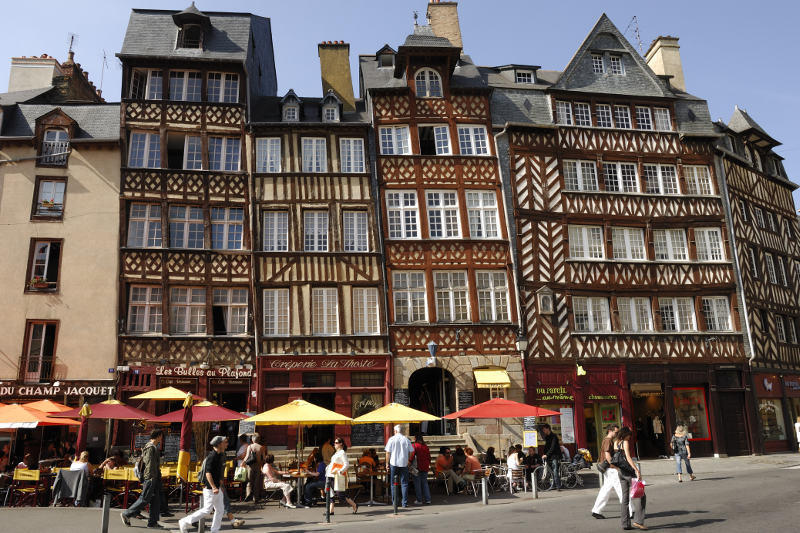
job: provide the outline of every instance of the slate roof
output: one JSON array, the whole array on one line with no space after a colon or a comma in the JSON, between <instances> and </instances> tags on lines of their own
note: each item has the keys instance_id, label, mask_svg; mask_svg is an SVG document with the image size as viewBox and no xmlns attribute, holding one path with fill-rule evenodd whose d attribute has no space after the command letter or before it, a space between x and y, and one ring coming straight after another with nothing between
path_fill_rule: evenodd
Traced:
<instances>
[{"instance_id":1,"label":"slate roof","mask_svg":"<svg viewBox=\"0 0 800 533\"><path fill-rule=\"evenodd\" d=\"M213 60L224 60L242 62L246 61L251 35L256 39L270 37L261 34L269 31L267 19L246 13L209 12L204 14L210 18L211 29L205 32L203 40L203 49L175 48L179 28L172 19L178 11L139 9L132 9L121 51L118 55L122 57L146 56L153 58L171 58Z\"/></svg>"},{"instance_id":2,"label":"slate roof","mask_svg":"<svg viewBox=\"0 0 800 533\"><path fill-rule=\"evenodd\" d=\"M251 108L251 124L281 124L292 125L310 123L318 124L322 123L321 112L324 97L298 97L301 104L300 120L296 122L288 122L282 121L282 101L285 97L275 96L264 96L253 100ZM365 108L365 102L358 98L355 102L356 112L340 112L340 122L325 122L324 126L340 124L369 124L371 119Z\"/></svg>"},{"instance_id":3,"label":"slate roof","mask_svg":"<svg viewBox=\"0 0 800 533\"><path fill-rule=\"evenodd\" d=\"M37 118L59 107L66 114L78 123L78 128L75 140L118 140L120 131L120 106L118 102L114 104L52 105L20 104L5 110L3 129L0 133L0 137L32 137L35 132L35 123Z\"/></svg>"},{"instance_id":4,"label":"slate roof","mask_svg":"<svg viewBox=\"0 0 800 533\"><path fill-rule=\"evenodd\" d=\"M429 25L415 25L413 34L407 36L405 41L402 46L407 47L420 47L429 48L433 47L448 48L456 48L447 38L436 36Z\"/></svg>"},{"instance_id":5,"label":"slate roof","mask_svg":"<svg viewBox=\"0 0 800 533\"><path fill-rule=\"evenodd\" d=\"M734 112L728 123L728 127L733 131L739 133L751 130L755 130L757 134L763 137L767 140L772 141L776 144L780 144L771 137L745 110L735 106Z\"/></svg>"},{"instance_id":6,"label":"slate roof","mask_svg":"<svg viewBox=\"0 0 800 533\"><path fill-rule=\"evenodd\" d=\"M377 57L373 55L360 55L359 60L359 69L362 88L366 89L379 88L401 88L408 87L404 78L394 78L394 69L390 67L379 67ZM450 83L451 88L486 88L487 84L478 68L473 62L469 55L461 55L451 76Z\"/></svg>"},{"instance_id":7,"label":"slate roof","mask_svg":"<svg viewBox=\"0 0 800 533\"><path fill-rule=\"evenodd\" d=\"M0 93L0 106L4 106L13 105L22 102L27 102L53 89L54 89L53 85L48 87L33 89L4 93Z\"/></svg>"}]
</instances>

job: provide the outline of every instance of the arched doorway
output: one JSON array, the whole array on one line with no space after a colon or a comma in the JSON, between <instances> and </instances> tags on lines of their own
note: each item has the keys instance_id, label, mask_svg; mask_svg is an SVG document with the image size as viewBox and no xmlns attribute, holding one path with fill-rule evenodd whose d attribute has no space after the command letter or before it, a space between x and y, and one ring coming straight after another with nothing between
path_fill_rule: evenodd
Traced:
<instances>
[{"instance_id":1,"label":"arched doorway","mask_svg":"<svg viewBox=\"0 0 800 533\"><path fill-rule=\"evenodd\" d=\"M411 407L438 416L442 416L455 411L455 381L453 375L448 371L439 367L430 367L416 370L409 378L408 387ZM411 431L420 430L424 433L430 435L439 435L452 434L455 428L455 421L443 421L420 424L418 429L415 424Z\"/></svg>"}]
</instances>

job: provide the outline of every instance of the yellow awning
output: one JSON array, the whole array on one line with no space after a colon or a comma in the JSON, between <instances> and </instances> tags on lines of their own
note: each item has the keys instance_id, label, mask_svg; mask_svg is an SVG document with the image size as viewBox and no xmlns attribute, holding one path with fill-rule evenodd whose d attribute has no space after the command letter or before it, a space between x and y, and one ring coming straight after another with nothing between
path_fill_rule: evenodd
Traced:
<instances>
[{"instance_id":1,"label":"yellow awning","mask_svg":"<svg viewBox=\"0 0 800 533\"><path fill-rule=\"evenodd\" d=\"M510 379L506 370L499 368L492 368L490 369L475 369L474 374L475 380L478 388L510 388Z\"/></svg>"}]
</instances>

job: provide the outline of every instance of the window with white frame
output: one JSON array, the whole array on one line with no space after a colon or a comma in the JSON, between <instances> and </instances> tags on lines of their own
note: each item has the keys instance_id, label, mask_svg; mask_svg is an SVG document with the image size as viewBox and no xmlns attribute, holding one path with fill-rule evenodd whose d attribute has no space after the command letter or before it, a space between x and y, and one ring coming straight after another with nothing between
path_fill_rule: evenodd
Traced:
<instances>
[{"instance_id":1,"label":"window with white frame","mask_svg":"<svg viewBox=\"0 0 800 533\"><path fill-rule=\"evenodd\" d=\"M574 122L576 126L588 127L592 125L591 116L591 109L589 103L579 103L574 103Z\"/></svg>"},{"instance_id":2,"label":"window with white frame","mask_svg":"<svg viewBox=\"0 0 800 533\"><path fill-rule=\"evenodd\" d=\"M187 170L202 170L202 140L200 136L186 136L185 140L183 168Z\"/></svg>"},{"instance_id":3,"label":"window with white frame","mask_svg":"<svg viewBox=\"0 0 800 533\"><path fill-rule=\"evenodd\" d=\"M645 130L653 130L653 124L651 111L652 110L648 107L635 106L636 120L638 129Z\"/></svg>"},{"instance_id":4,"label":"window with white frame","mask_svg":"<svg viewBox=\"0 0 800 533\"><path fill-rule=\"evenodd\" d=\"M358 288L353 288L353 333L357 335L369 335L380 333L378 322L378 290L375 288Z\"/></svg>"},{"instance_id":5,"label":"window with white frame","mask_svg":"<svg viewBox=\"0 0 800 533\"><path fill-rule=\"evenodd\" d=\"M429 229L430 238L434 239L441 238L456 238L460 237L460 228L457 195L456 191L427 191L427 205Z\"/></svg>"},{"instance_id":6,"label":"window with white frame","mask_svg":"<svg viewBox=\"0 0 800 533\"><path fill-rule=\"evenodd\" d=\"M611 331L608 299L603 297L572 297L572 303L575 331L582 332L602 332Z\"/></svg>"},{"instance_id":7,"label":"window with white frame","mask_svg":"<svg viewBox=\"0 0 800 533\"><path fill-rule=\"evenodd\" d=\"M223 171L240 171L241 138L232 137L208 137L208 157L210 170Z\"/></svg>"},{"instance_id":8,"label":"window with white frame","mask_svg":"<svg viewBox=\"0 0 800 533\"><path fill-rule=\"evenodd\" d=\"M437 322L450 322L465 321L469 320L468 305L468 289L466 272L445 272L437 271L433 272L437 320Z\"/></svg>"},{"instance_id":9,"label":"window with white frame","mask_svg":"<svg viewBox=\"0 0 800 533\"><path fill-rule=\"evenodd\" d=\"M499 231L497 221L498 215L496 195L494 191L467 191L466 196L469 224L471 238L499 238Z\"/></svg>"},{"instance_id":10,"label":"window with white frame","mask_svg":"<svg viewBox=\"0 0 800 533\"><path fill-rule=\"evenodd\" d=\"M160 168L161 164L161 153L160 138L159 133L132 132L130 138L128 162L128 167L133 168Z\"/></svg>"},{"instance_id":11,"label":"window with white frame","mask_svg":"<svg viewBox=\"0 0 800 533\"><path fill-rule=\"evenodd\" d=\"M197 102L201 101L202 85L202 74L197 71L170 71L169 78L169 90L170 100L175 101L188 101Z\"/></svg>"},{"instance_id":12,"label":"window with white frame","mask_svg":"<svg viewBox=\"0 0 800 533\"><path fill-rule=\"evenodd\" d=\"M323 252L328 251L328 230L329 224L328 215L328 211L305 210L304 215L304 250L308 251Z\"/></svg>"},{"instance_id":13,"label":"window with white frame","mask_svg":"<svg viewBox=\"0 0 800 533\"><path fill-rule=\"evenodd\" d=\"M288 211L263 211L263 250L273 252L284 251L288 251Z\"/></svg>"},{"instance_id":14,"label":"window with white frame","mask_svg":"<svg viewBox=\"0 0 800 533\"><path fill-rule=\"evenodd\" d=\"M247 333L248 305L248 292L246 288L215 288L213 291L213 302L212 307L213 329L215 335L234 335Z\"/></svg>"},{"instance_id":15,"label":"window with white frame","mask_svg":"<svg viewBox=\"0 0 800 533\"><path fill-rule=\"evenodd\" d=\"M169 211L169 228L170 248L202 249L204 246L204 220L202 208L190 206L170 206Z\"/></svg>"},{"instance_id":16,"label":"window with white frame","mask_svg":"<svg viewBox=\"0 0 800 533\"><path fill-rule=\"evenodd\" d=\"M596 108L597 126L604 128L612 128L613 126L612 110L610 105L606 104L597 104Z\"/></svg>"},{"instance_id":17,"label":"window with white frame","mask_svg":"<svg viewBox=\"0 0 800 533\"><path fill-rule=\"evenodd\" d=\"M66 181L60 178L52 179L40 179L38 182L36 205L34 212L34 216L59 218L63 216Z\"/></svg>"},{"instance_id":18,"label":"window with white frame","mask_svg":"<svg viewBox=\"0 0 800 533\"><path fill-rule=\"evenodd\" d=\"M778 283L783 286L788 286L788 282L785 264L784 263L784 258L779 256L775 256L776 266L776 271Z\"/></svg>"},{"instance_id":19,"label":"window with white frame","mask_svg":"<svg viewBox=\"0 0 800 533\"><path fill-rule=\"evenodd\" d=\"M446 125L434 125L432 126L419 126L418 130L419 136L419 145L420 149L419 153L422 155L448 155L452 154L449 139L449 127Z\"/></svg>"},{"instance_id":20,"label":"window with white frame","mask_svg":"<svg viewBox=\"0 0 800 533\"><path fill-rule=\"evenodd\" d=\"M624 260L645 260L646 256L644 244L644 230L641 228L620 228L616 227L612 229L612 239L614 258Z\"/></svg>"},{"instance_id":21,"label":"window with white frame","mask_svg":"<svg viewBox=\"0 0 800 533\"><path fill-rule=\"evenodd\" d=\"M599 74L605 72L603 57L601 54L591 54L592 66L593 73Z\"/></svg>"},{"instance_id":22,"label":"window with white frame","mask_svg":"<svg viewBox=\"0 0 800 533\"><path fill-rule=\"evenodd\" d=\"M206 333L206 290L203 288L183 287L172 287L170 294L170 333L175 334L202 334Z\"/></svg>"},{"instance_id":23,"label":"window with white frame","mask_svg":"<svg viewBox=\"0 0 800 533\"><path fill-rule=\"evenodd\" d=\"M530 84L534 83L534 79L532 71L523 71L515 70L515 83Z\"/></svg>"},{"instance_id":24,"label":"window with white frame","mask_svg":"<svg viewBox=\"0 0 800 533\"><path fill-rule=\"evenodd\" d=\"M757 258L756 251L754 247L749 247L748 250L749 265L751 274L754 279L759 279L759 271Z\"/></svg>"},{"instance_id":25,"label":"window with white frame","mask_svg":"<svg viewBox=\"0 0 800 533\"><path fill-rule=\"evenodd\" d=\"M621 56L613 55L609 55L609 70L611 74L618 75L624 75L624 68L622 58Z\"/></svg>"},{"instance_id":26,"label":"window with white frame","mask_svg":"<svg viewBox=\"0 0 800 533\"><path fill-rule=\"evenodd\" d=\"M133 69L131 77L130 99L136 99L161 100L163 95L163 75L161 70Z\"/></svg>"},{"instance_id":27,"label":"window with white frame","mask_svg":"<svg viewBox=\"0 0 800 533\"><path fill-rule=\"evenodd\" d=\"M26 349L24 365L25 374L23 379L27 383L37 383L50 380L52 373L55 356L56 336L58 326L57 322L37 321L27 323L26 338Z\"/></svg>"},{"instance_id":28,"label":"window with white frame","mask_svg":"<svg viewBox=\"0 0 800 533\"><path fill-rule=\"evenodd\" d=\"M756 221L756 225L760 228L764 228L765 224L763 212L761 208L756 206L753 206L754 217Z\"/></svg>"},{"instance_id":29,"label":"window with white frame","mask_svg":"<svg viewBox=\"0 0 800 533\"><path fill-rule=\"evenodd\" d=\"M675 195L679 194L679 190L676 167L672 165L643 164L643 172L647 194L656 194Z\"/></svg>"},{"instance_id":30,"label":"window with white frame","mask_svg":"<svg viewBox=\"0 0 800 533\"><path fill-rule=\"evenodd\" d=\"M138 285L134 285L130 287L130 294L128 304L128 318L127 329L128 333L137 334L158 333L162 333L162 288L158 286Z\"/></svg>"},{"instance_id":31,"label":"window with white frame","mask_svg":"<svg viewBox=\"0 0 800 533\"><path fill-rule=\"evenodd\" d=\"M312 333L315 335L335 335L339 333L338 322L338 296L336 288L312 288Z\"/></svg>"},{"instance_id":32,"label":"window with white frame","mask_svg":"<svg viewBox=\"0 0 800 533\"><path fill-rule=\"evenodd\" d=\"M133 248L160 248L162 245L162 231L161 208L160 204L131 203L130 208L128 222L127 246Z\"/></svg>"},{"instance_id":33,"label":"window with white frame","mask_svg":"<svg viewBox=\"0 0 800 533\"><path fill-rule=\"evenodd\" d=\"M387 215L389 231L389 238L394 239L419 238L418 217L418 208L416 191L390 191L386 193L387 211Z\"/></svg>"},{"instance_id":34,"label":"window with white frame","mask_svg":"<svg viewBox=\"0 0 800 533\"><path fill-rule=\"evenodd\" d=\"M606 191L631 193L632 192L639 192L639 182L637 172L637 165L634 163L603 163L603 168L605 185Z\"/></svg>"},{"instance_id":35,"label":"window with white frame","mask_svg":"<svg viewBox=\"0 0 800 533\"><path fill-rule=\"evenodd\" d=\"M776 321L775 319L776 327L777 338L779 342L785 342L787 341L785 317L781 315L776 315Z\"/></svg>"},{"instance_id":36,"label":"window with white frame","mask_svg":"<svg viewBox=\"0 0 800 533\"><path fill-rule=\"evenodd\" d=\"M787 323L788 341L792 344L797 344L798 340L796 326L796 318L792 316L787 316Z\"/></svg>"},{"instance_id":37,"label":"window with white frame","mask_svg":"<svg viewBox=\"0 0 800 533\"><path fill-rule=\"evenodd\" d=\"M621 331L626 332L644 332L653 330L653 323L651 310L650 299L646 297L618 297L616 300L618 309Z\"/></svg>"},{"instance_id":38,"label":"window with white frame","mask_svg":"<svg viewBox=\"0 0 800 533\"><path fill-rule=\"evenodd\" d=\"M572 112L572 106L570 102L560 101L556 101L556 113L557 123L563 125L573 125Z\"/></svg>"},{"instance_id":39,"label":"window with white frame","mask_svg":"<svg viewBox=\"0 0 800 533\"><path fill-rule=\"evenodd\" d=\"M459 139L460 154L464 155L488 155L489 153L486 130L485 126L459 125L457 128Z\"/></svg>"},{"instance_id":40,"label":"window with white frame","mask_svg":"<svg viewBox=\"0 0 800 533\"><path fill-rule=\"evenodd\" d=\"M742 219L745 223L750 221L749 220L749 212L748 208L747 203L743 198L739 202L740 211L742 218Z\"/></svg>"},{"instance_id":41,"label":"window with white frame","mask_svg":"<svg viewBox=\"0 0 800 533\"><path fill-rule=\"evenodd\" d=\"M368 252L368 236L367 211L345 210L343 213L343 242L345 251L354 252Z\"/></svg>"},{"instance_id":42,"label":"window with white frame","mask_svg":"<svg viewBox=\"0 0 800 533\"><path fill-rule=\"evenodd\" d=\"M653 229L653 236L655 259L661 261L686 261L688 258L687 243L685 230L681 229Z\"/></svg>"},{"instance_id":43,"label":"window with white frame","mask_svg":"<svg viewBox=\"0 0 800 533\"><path fill-rule=\"evenodd\" d=\"M422 322L426 321L426 301L425 278L424 272L393 272L392 277L392 286L394 306L394 317L396 323L409 323Z\"/></svg>"},{"instance_id":44,"label":"window with white frame","mask_svg":"<svg viewBox=\"0 0 800 533\"><path fill-rule=\"evenodd\" d=\"M322 138L302 137L302 172L327 172L327 160L326 139Z\"/></svg>"},{"instance_id":45,"label":"window with white frame","mask_svg":"<svg viewBox=\"0 0 800 533\"><path fill-rule=\"evenodd\" d=\"M694 231L697 253L697 260L705 262L724 261L725 257L723 249L721 232L719 228L696 228Z\"/></svg>"},{"instance_id":46,"label":"window with white frame","mask_svg":"<svg viewBox=\"0 0 800 533\"><path fill-rule=\"evenodd\" d=\"M379 128L381 149L381 155L401 155L410 154L409 130L409 126L387 126Z\"/></svg>"},{"instance_id":47,"label":"window with white frame","mask_svg":"<svg viewBox=\"0 0 800 533\"><path fill-rule=\"evenodd\" d=\"M421 98L438 98L442 97L442 85L440 75L434 69L426 68L418 71L415 76L416 97Z\"/></svg>"},{"instance_id":48,"label":"window with white frame","mask_svg":"<svg viewBox=\"0 0 800 533\"><path fill-rule=\"evenodd\" d=\"M677 332L686 331L696 331L696 324L694 306L694 302L692 298L682 297L660 297L658 301L662 324L662 330L667 331Z\"/></svg>"},{"instance_id":49,"label":"window with white frame","mask_svg":"<svg viewBox=\"0 0 800 533\"><path fill-rule=\"evenodd\" d=\"M323 122L339 122L339 108L337 104L329 104L324 106L323 105L322 114Z\"/></svg>"},{"instance_id":50,"label":"window with white frame","mask_svg":"<svg viewBox=\"0 0 800 533\"><path fill-rule=\"evenodd\" d=\"M670 116L670 112L668 108L664 108L655 107L653 110L655 125L655 129L658 131L672 131L672 124Z\"/></svg>"},{"instance_id":51,"label":"window with white frame","mask_svg":"<svg viewBox=\"0 0 800 533\"><path fill-rule=\"evenodd\" d=\"M256 172L263 173L276 173L281 172L281 137L269 137L267 138L256 138Z\"/></svg>"},{"instance_id":52,"label":"window with white frame","mask_svg":"<svg viewBox=\"0 0 800 533\"><path fill-rule=\"evenodd\" d=\"M708 167L706 166L699 166L687 165L683 167L686 180L688 194L697 195L712 195L714 192Z\"/></svg>"},{"instance_id":53,"label":"window with white frame","mask_svg":"<svg viewBox=\"0 0 800 533\"><path fill-rule=\"evenodd\" d=\"M266 336L287 336L289 333L289 289L283 288L277 289L267 289L263 290L263 333Z\"/></svg>"},{"instance_id":54,"label":"window with white frame","mask_svg":"<svg viewBox=\"0 0 800 533\"><path fill-rule=\"evenodd\" d=\"M341 172L346 173L361 173L365 172L364 144L362 138L340 138L340 156Z\"/></svg>"},{"instance_id":55,"label":"window with white frame","mask_svg":"<svg viewBox=\"0 0 800 533\"><path fill-rule=\"evenodd\" d=\"M773 284L777 284L777 278L775 262L775 258L773 254L768 252L764 254L765 256L765 261L767 269L768 281Z\"/></svg>"},{"instance_id":56,"label":"window with white frame","mask_svg":"<svg viewBox=\"0 0 800 533\"><path fill-rule=\"evenodd\" d=\"M716 296L714 297L702 297L702 306L703 312L706 322L707 331L731 331L730 314L730 308L728 298L724 296Z\"/></svg>"},{"instance_id":57,"label":"window with white frame","mask_svg":"<svg viewBox=\"0 0 800 533\"><path fill-rule=\"evenodd\" d=\"M282 114L284 122L295 122L299 121L299 105L295 104L286 104L283 108L283 112Z\"/></svg>"},{"instance_id":58,"label":"window with white frame","mask_svg":"<svg viewBox=\"0 0 800 533\"><path fill-rule=\"evenodd\" d=\"M243 220L244 210L240 208L211 207L211 239L212 249L219 250L239 250L243 249Z\"/></svg>"},{"instance_id":59,"label":"window with white frame","mask_svg":"<svg viewBox=\"0 0 800 533\"><path fill-rule=\"evenodd\" d=\"M565 190L576 191L595 191L599 190L596 165L593 161L581 161L563 160L562 165L564 176L564 184Z\"/></svg>"},{"instance_id":60,"label":"window with white frame","mask_svg":"<svg viewBox=\"0 0 800 533\"><path fill-rule=\"evenodd\" d=\"M506 272L502 271L476 271L476 282L478 298L479 312L479 319L483 322L502 322L510 320L509 309L508 286Z\"/></svg>"},{"instance_id":61,"label":"window with white frame","mask_svg":"<svg viewBox=\"0 0 800 533\"><path fill-rule=\"evenodd\" d=\"M627 129L631 129L631 123L630 108L627 106L614 106L614 117L617 128Z\"/></svg>"},{"instance_id":62,"label":"window with white frame","mask_svg":"<svg viewBox=\"0 0 800 533\"><path fill-rule=\"evenodd\" d=\"M568 230L570 259L604 259L604 249L603 228L599 226L590 226L570 225Z\"/></svg>"},{"instance_id":63,"label":"window with white frame","mask_svg":"<svg viewBox=\"0 0 800 533\"><path fill-rule=\"evenodd\" d=\"M41 158L41 163L47 165L66 165L70 149L69 137L67 131L59 128L60 129L46 129L42 142Z\"/></svg>"},{"instance_id":64,"label":"window with white frame","mask_svg":"<svg viewBox=\"0 0 800 533\"><path fill-rule=\"evenodd\" d=\"M238 74L228 73L209 73L207 85L207 101L214 103L234 103L238 102L239 96L239 79Z\"/></svg>"}]
</instances>

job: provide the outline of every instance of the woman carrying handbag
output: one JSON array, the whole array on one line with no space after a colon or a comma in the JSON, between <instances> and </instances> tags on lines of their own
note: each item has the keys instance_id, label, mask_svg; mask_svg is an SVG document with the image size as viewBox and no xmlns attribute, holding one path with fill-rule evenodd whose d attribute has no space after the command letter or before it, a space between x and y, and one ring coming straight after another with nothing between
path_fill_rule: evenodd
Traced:
<instances>
[{"instance_id":1,"label":"woman carrying handbag","mask_svg":"<svg viewBox=\"0 0 800 533\"><path fill-rule=\"evenodd\" d=\"M638 529L643 530L649 529L644 525L646 497L631 498L631 488L633 479L643 484L641 473L630 453L630 439L633 433L629 427L625 426L620 429L615 438L613 448L612 463L619 471L619 477L622 497L620 505L621 513L621 524L624 530ZM633 523L629 514L629 502L633 507Z\"/></svg>"},{"instance_id":2,"label":"woman carrying handbag","mask_svg":"<svg viewBox=\"0 0 800 533\"><path fill-rule=\"evenodd\" d=\"M337 437L334 441L335 452L332 457L326 469L326 478L330 479L331 486L335 496L339 499L340 503L346 503L351 506L353 514L357 513L358 509L358 505L346 495L348 476L349 463L346 452L346 446L343 440ZM334 514L335 499L331 497L330 506L330 515Z\"/></svg>"}]
</instances>

